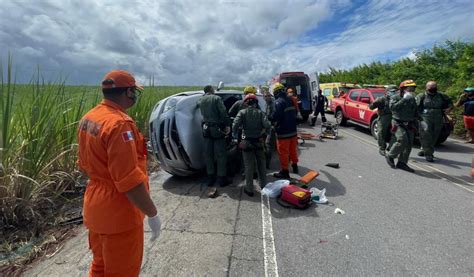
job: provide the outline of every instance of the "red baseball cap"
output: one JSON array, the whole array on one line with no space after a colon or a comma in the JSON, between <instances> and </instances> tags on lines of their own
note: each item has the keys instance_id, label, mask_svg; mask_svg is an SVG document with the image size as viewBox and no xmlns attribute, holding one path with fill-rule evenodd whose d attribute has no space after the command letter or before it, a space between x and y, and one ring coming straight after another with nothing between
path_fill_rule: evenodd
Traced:
<instances>
[{"instance_id":1,"label":"red baseball cap","mask_svg":"<svg viewBox=\"0 0 474 277\"><path fill-rule=\"evenodd\" d=\"M143 87L137 84L135 78L128 72L124 70L113 70L106 74L103 79L102 84L102 88L115 88L134 87L140 90L143 90Z\"/></svg>"}]
</instances>

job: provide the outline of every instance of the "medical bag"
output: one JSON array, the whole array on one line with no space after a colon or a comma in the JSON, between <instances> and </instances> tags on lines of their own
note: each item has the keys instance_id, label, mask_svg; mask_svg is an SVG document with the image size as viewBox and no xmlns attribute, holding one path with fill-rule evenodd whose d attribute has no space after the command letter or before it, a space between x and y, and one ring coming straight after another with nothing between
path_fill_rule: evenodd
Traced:
<instances>
[{"instance_id":1,"label":"medical bag","mask_svg":"<svg viewBox=\"0 0 474 277\"><path fill-rule=\"evenodd\" d=\"M303 209L305 209L311 206L312 201L311 200L311 195L310 191L307 190L302 188L295 185L289 184L291 185L286 186L281 189L280 200L280 201L287 203L296 208Z\"/></svg>"}]
</instances>

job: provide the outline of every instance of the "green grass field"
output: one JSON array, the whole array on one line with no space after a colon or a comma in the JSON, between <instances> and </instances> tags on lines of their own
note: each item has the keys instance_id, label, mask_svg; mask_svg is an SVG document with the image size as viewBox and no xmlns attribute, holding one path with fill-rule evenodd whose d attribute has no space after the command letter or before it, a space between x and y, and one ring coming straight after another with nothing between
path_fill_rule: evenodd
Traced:
<instances>
[{"instance_id":1,"label":"green grass field","mask_svg":"<svg viewBox=\"0 0 474 277\"><path fill-rule=\"evenodd\" d=\"M101 101L102 94L99 86L68 86L63 82L46 83L36 76L30 84L15 84L10 60L6 71L0 70L1 79L0 88L0 208L0 261L10 252L35 237L39 236L50 227L57 225L63 208L69 204L71 192L77 199L77 185L82 176L76 167L77 154L76 139L78 122L83 115ZM153 108L158 101L173 94L186 91L201 90L201 86L157 86L146 87L135 106L127 112L135 120L140 131L148 137L148 120Z\"/></svg>"}]
</instances>

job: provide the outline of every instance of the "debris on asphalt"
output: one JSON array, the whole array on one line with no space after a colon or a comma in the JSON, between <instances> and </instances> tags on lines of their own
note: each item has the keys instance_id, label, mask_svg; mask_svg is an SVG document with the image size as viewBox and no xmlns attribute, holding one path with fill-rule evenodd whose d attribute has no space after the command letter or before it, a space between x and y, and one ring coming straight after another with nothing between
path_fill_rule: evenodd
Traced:
<instances>
[{"instance_id":1,"label":"debris on asphalt","mask_svg":"<svg viewBox=\"0 0 474 277\"><path fill-rule=\"evenodd\" d=\"M336 169L340 167L339 164L340 163L329 163L324 166L326 166L334 168L336 168Z\"/></svg>"},{"instance_id":2,"label":"debris on asphalt","mask_svg":"<svg viewBox=\"0 0 474 277\"><path fill-rule=\"evenodd\" d=\"M309 172L302 177L300 178L299 182L305 184L303 185L307 185L308 184L318 176L319 176L319 172L312 170L309 171Z\"/></svg>"},{"instance_id":3,"label":"debris on asphalt","mask_svg":"<svg viewBox=\"0 0 474 277\"><path fill-rule=\"evenodd\" d=\"M320 240L319 243L327 243L329 241L325 240Z\"/></svg>"},{"instance_id":4,"label":"debris on asphalt","mask_svg":"<svg viewBox=\"0 0 474 277\"><path fill-rule=\"evenodd\" d=\"M282 188L287 186L290 185L290 181L288 180L277 180L277 181L269 183L261 190L261 194L264 195L265 195L271 198L275 198L279 196Z\"/></svg>"},{"instance_id":5,"label":"debris on asphalt","mask_svg":"<svg viewBox=\"0 0 474 277\"><path fill-rule=\"evenodd\" d=\"M349 235L346 234L345 238L348 240L349 240Z\"/></svg>"},{"instance_id":6,"label":"debris on asphalt","mask_svg":"<svg viewBox=\"0 0 474 277\"><path fill-rule=\"evenodd\" d=\"M344 215L345 213L345 211L339 208L336 208L334 212L337 214L339 214Z\"/></svg>"},{"instance_id":7,"label":"debris on asphalt","mask_svg":"<svg viewBox=\"0 0 474 277\"><path fill-rule=\"evenodd\" d=\"M310 189L312 201L318 204L326 204L328 201L327 197L325 196L326 190L324 187L322 190L320 190L314 187Z\"/></svg>"}]
</instances>

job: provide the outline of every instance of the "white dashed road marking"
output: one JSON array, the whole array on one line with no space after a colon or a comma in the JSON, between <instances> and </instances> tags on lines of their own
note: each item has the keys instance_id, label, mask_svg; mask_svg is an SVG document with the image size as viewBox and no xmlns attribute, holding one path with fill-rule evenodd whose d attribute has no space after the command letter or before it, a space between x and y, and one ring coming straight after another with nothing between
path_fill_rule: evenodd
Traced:
<instances>
[{"instance_id":1,"label":"white dashed road marking","mask_svg":"<svg viewBox=\"0 0 474 277\"><path fill-rule=\"evenodd\" d=\"M277 264L275 247L273 231L272 224L272 217L270 208L269 197L261 195L262 219L263 243L264 255L265 277L278 277L278 268Z\"/></svg>"}]
</instances>

